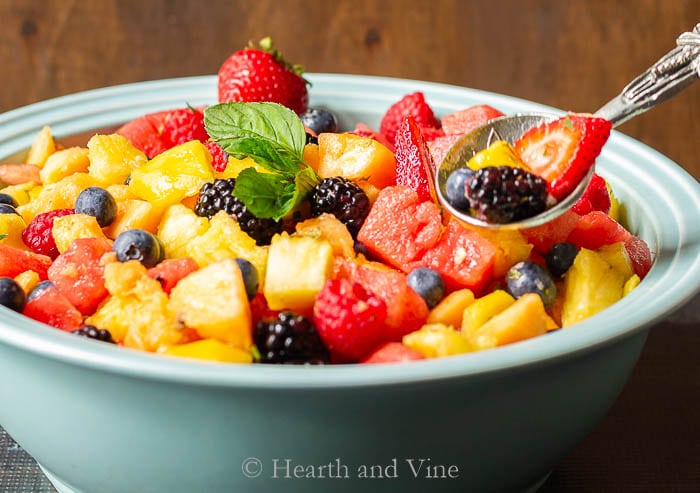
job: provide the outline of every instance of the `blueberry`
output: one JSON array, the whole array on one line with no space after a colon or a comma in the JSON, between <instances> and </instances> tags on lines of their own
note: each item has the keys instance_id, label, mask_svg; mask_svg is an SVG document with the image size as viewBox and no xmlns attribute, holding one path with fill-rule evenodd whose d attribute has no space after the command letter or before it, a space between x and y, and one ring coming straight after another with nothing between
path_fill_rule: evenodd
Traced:
<instances>
[{"instance_id":1,"label":"blueberry","mask_svg":"<svg viewBox=\"0 0 700 493\"><path fill-rule=\"evenodd\" d=\"M15 207L9 204L4 203L0 203L0 214L15 214L19 215L18 211L15 208Z\"/></svg>"},{"instance_id":2,"label":"blueberry","mask_svg":"<svg viewBox=\"0 0 700 493\"><path fill-rule=\"evenodd\" d=\"M115 342L112 337L111 333L105 329L100 329L92 325L84 325L79 329L73 330L72 333L79 336L100 341L114 344Z\"/></svg>"},{"instance_id":3,"label":"blueberry","mask_svg":"<svg viewBox=\"0 0 700 493\"><path fill-rule=\"evenodd\" d=\"M115 239L112 249L116 254L118 261L125 262L131 260L137 260L148 268L155 266L164 259L164 249L159 239L153 234L147 231L140 229L131 229L123 232Z\"/></svg>"},{"instance_id":4,"label":"blueberry","mask_svg":"<svg viewBox=\"0 0 700 493\"><path fill-rule=\"evenodd\" d=\"M9 277L2 277L0 280L0 304L8 308L17 312L21 312L26 304L27 300L26 294L20 285L13 279Z\"/></svg>"},{"instance_id":5,"label":"blueberry","mask_svg":"<svg viewBox=\"0 0 700 493\"><path fill-rule=\"evenodd\" d=\"M247 296L250 301L257 293L259 286L259 276L257 270L253 264L247 260L242 258L236 258L236 261L242 274Z\"/></svg>"},{"instance_id":6,"label":"blueberry","mask_svg":"<svg viewBox=\"0 0 700 493\"><path fill-rule=\"evenodd\" d=\"M309 108L300 116L302 123L318 135L318 134L326 132L334 133L338 131L338 125L336 116L329 110L322 108Z\"/></svg>"},{"instance_id":7,"label":"blueberry","mask_svg":"<svg viewBox=\"0 0 700 493\"><path fill-rule=\"evenodd\" d=\"M547 267L554 276L559 277L563 276L571 266L578 252L578 247L571 243L562 242L554 245L552 247L546 255L545 260Z\"/></svg>"},{"instance_id":8,"label":"blueberry","mask_svg":"<svg viewBox=\"0 0 700 493\"><path fill-rule=\"evenodd\" d=\"M468 180L473 176L474 171L469 168L458 168L450 173L445 185L445 192L448 202L455 208L461 211L467 212L470 207L470 202L466 195L466 187Z\"/></svg>"},{"instance_id":9,"label":"blueberry","mask_svg":"<svg viewBox=\"0 0 700 493\"><path fill-rule=\"evenodd\" d=\"M47 289L57 289L54 283L48 280L45 280L38 283L32 288L27 297L27 301L31 301L37 297Z\"/></svg>"},{"instance_id":10,"label":"blueberry","mask_svg":"<svg viewBox=\"0 0 700 493\"><path fill-rule=\"evenodd\" d=\"M550 274L540 264L527 260L515 264L510 268L506 274L506 284L507 290L513 297L518 298L528 293L537 293L542 299L545 307L551 306L555 299L557 292L556 286Z\"/></svg>"},{"instance_id":11,"label":"blueberry","mask_svg":"<svg viewBox=\"0 0 700 493\"><path fill-rule=\"evenodd\" d=\"M10 205L14 208L18 207L18 203L17 202L11 195L4 193L0 193L0 204L6 204Z\"/></svg>"},{"instance_id":12,"label":"blueberry","mask_svg":"<svg viewBox=\"0 0 700 493\"><path fill-rule=\"evenodd\" d=\"M445 294L446 288L443 278L438 272L432 269L422 267L412 270L407 277L407 282L410 287L425 300L429 308L433 307L441 301Z\"/></svg>"},{"instance_id":13,"label":"blueberry","mask_svg":"<svg viewBox=\"0 0 700 493\"><path fill-rule=\"evenodd\" d=\"M117 211L117 203L113 196L105 189L98 187L88 187L79 194L75 203L75 214L87 214L95 217L100 227L105 227L111 224L116 217Z\"/></svg>"}]
</instances>

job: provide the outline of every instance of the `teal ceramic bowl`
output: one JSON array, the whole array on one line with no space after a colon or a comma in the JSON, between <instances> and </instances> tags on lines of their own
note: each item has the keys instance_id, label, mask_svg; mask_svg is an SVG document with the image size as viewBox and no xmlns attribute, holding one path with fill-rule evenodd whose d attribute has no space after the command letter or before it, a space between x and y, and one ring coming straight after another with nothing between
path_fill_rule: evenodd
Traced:
<instances>
[{"instance_id":1,"label":"teal ceramic bowl","mask_svg":"<svg viewBox=\"0 0 700 493\"><path fill-rule=\"evenodd\" d=\"M651 271L635 291L607 310L571 328L511 346L456 357L397 365L318 367L285 367L224 365L168 358L101 344L66 334L2 309L0 321L0 424L38 461L61 492L106 493L250 492L381 491L532 491L565 454L591 431L619 394L640 353L649 327L686 303L700 289L700 184L677 165L636 141L614 131L599 160L599 168L625 205L628 226L651 245L657 257ZM152 110L214 102L216 78L198 77L133 84L91 91L39 103L0 115L0 158L27 149L39 128L48 123L59 138L117 124ZM488 103L508 113L556 110L509 97L451 86L385 78L319 74L308 76L313 83L311 103L335 108L346 128L361 120L376 127L385 108L405 94L419 89L441 115L473 104Z\"/></svg>"}]
</instances>

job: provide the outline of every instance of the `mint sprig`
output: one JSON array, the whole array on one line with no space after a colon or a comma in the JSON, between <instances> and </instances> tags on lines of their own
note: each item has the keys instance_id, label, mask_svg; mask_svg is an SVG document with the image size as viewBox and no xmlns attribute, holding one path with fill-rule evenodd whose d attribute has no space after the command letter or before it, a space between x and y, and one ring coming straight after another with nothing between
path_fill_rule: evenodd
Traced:
<instances>
[{"instance_id":1,"label":"mint sprig","mask_svg":"<svg viewBox=\"0 0 700 493\"><path fill-rule=\"evenodd\" d=\"M302 202L308 193L319 181L318 175L303 161L303 152L306 141L306 134L302 123L294 112L279 104L266 102L233 102L214 105L205 110L205 127L210 137L232 156L238 159L249 157L271 173L261 173L252 168L244 169L236 179L234 195L242 201L251 212L258 217L278 220L286 215Z\"/></svg>"}]
</instances>

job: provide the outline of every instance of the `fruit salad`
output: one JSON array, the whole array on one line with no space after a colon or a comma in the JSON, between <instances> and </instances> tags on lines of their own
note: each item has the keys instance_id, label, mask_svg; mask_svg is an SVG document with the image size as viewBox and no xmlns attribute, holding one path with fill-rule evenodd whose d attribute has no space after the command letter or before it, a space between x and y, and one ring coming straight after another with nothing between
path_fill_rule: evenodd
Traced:
<instances>
[{"instance_id":1,"label":"fruit salad","mask_svg":"<svg viewBox=\"0 0 700 493\"><path fill-rule=\"evenodd\" d=\"M407 93L387 109L377 130L362 122L342 130L332 108L309 107L308 86L299 68L285 62L267 40L233 53L219 69L218 102L206 107L182 107L140 116L111 133L96 133L83 145L64 147L48 125L39 132L22 162L0 166L0 305L61 331L92 340L165 355L229 363L294 364L390 363L450 356L495 348L566 329L614 304L637 286L651 268L652 254L646 243L620 225L620 206L604 177L596 174L581 199L566 213L544 225L522 230L488 230L462 224L439 207L431 177L435 166L460 136L504 113L487 105L472 106L447 115L436 115L422 92ZM487 218L512 217L537 206L545 195L561 193L574 181L569 167L544 166L537 174L537 156L544 144L540 129L512 146L496 143L450 180L455 199ZM552 145L567 142L570 149L589 148L591 129L607 126L586 116L571 114L547 136ZM505 190L505 199L476 201L494 189ZM595 143L601 148L607 136L598 134ZM525 193L514 183L528 182Z\"/></svg>"}]
</instances>

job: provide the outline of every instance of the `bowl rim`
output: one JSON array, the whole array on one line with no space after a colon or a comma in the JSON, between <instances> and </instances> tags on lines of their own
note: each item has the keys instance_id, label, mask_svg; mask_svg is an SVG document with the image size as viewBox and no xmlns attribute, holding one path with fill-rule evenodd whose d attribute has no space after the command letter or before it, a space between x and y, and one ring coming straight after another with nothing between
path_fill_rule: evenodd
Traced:
<instances>
[{"instance_id":1,"label":"bowl rim","mask_svg":"<svg viewBox=\"0 0 700 493\"><path fill-rule=\"evenodd\" d=\"M416 383L501 372L558 360L595 349L631 335L659 321L689 300L700 290L700 226L693 223L700 206L700 184L681 167L653 149L614 130L599 159L601 170L624 171L636 163L646 163L630 180L624 176L612 176L613 190L617 185L656 191L662 204L642 205L645 218L640 224L648 242L656 246L656 259L649 274L632 293L601 313L565 330L491 350L449 357L412 362L408 364L342 365L321 367L225 364L156 355L75 337L0 307L0 344L21 351L94 370L147 379L207 386L275 388L318 388L359 387ZM194 105L213 104L215 99L216 76L209 75L138 82L88 90L35 103L0 114L0 160L26 149L43 125L50 125L55 136L74 134L117 124L145 113L175 107L185 102ZM489 104L510 113L530 111L562 114L561 110L507 95L440 83L366 75L308 73L311 105L349 100L348 104L360 104L372 94L371 103L378 115L404 94L421 90L433 107L461 109L471 104ZM660 205L665 207L665 218L652 214Z\"/></svg>"}]
</instances>

